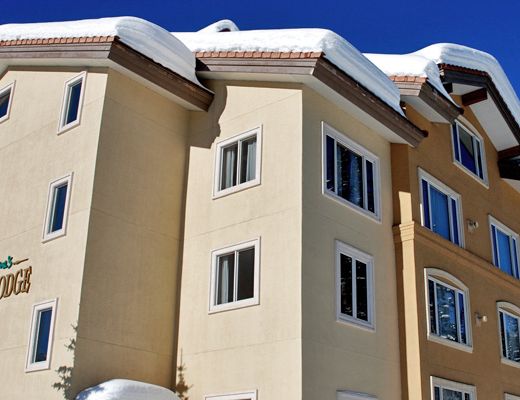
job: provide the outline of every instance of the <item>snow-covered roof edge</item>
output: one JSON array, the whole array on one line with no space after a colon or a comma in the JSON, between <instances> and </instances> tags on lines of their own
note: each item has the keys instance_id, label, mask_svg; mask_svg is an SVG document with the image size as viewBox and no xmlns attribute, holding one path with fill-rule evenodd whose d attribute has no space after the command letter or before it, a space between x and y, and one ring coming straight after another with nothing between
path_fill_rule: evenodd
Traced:
<instances>
[{"instance_id":1,"label":"snow-covered roof edge","mask_svg":"<svg viewBox=\"0 0 520 400\"><path fill-rule=\"evenodd\" d=\"M178 396L170 390L160 386L132 380L122 379L113 379L92 387L85 389L76 396L76 400L112 400L116 399L133 400L179 400Z\"/></svg>"}]
</instances>

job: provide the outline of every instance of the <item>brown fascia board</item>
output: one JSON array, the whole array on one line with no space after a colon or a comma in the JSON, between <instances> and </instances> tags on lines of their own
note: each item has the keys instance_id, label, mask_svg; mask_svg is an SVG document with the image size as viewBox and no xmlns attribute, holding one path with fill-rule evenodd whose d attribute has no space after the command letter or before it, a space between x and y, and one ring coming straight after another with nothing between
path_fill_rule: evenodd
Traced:
<instances>
[{"instance_id":1,"label":"brown fascia board","mask_svg":"<svg viewBox=\"0 0 520 400\"><path fill-rule=\"evenodd\" d=\"M375 119L404 139L410 145L415 147L427 136L427 132L420 129L366 88L340 69L327 60L322 52L200 52L196 54L198 60L197 71L202 72L258 73L273 74L305 75L314 77L352 103L369 114Z\"/></svg>"},{"instance_id":2,"label":"brown fascia board","mask_svg":"<svg viewBox=\"0 0 520 400\"><path fill-rule=\"evenodd\" d=\"M481 71L448 64L440 64L438 65L442 80L445 82L456 83L485 88L518 142L520 143L520 127L508 107L503 98L490 77L485 71Z\"/></svg>"},{"instance_id":3,"label":"brown fascia board","mask_svg":"<svg viewBox=\"0 0 520 400\"><path fill-rule=\"evenodd\" d=\"M409 77L391 76L390 78L399 89L402 96L415 96L420 99L444 118L451 123L465 111L448 99L429 83L426 78Z\"/></svg>"},{"instance_id":4,"label":"brown fascia board","mask_svg":"<svg viewBox=\"0 0 520 400\"><path fill-rule=\"evenodd\" d=\"M118 37L110 36L102 37L61 38L0 41L0 59L99 59L106 59L114 62L200 109L207 111L213 99L213 93L183 77L131 48L120 41Z\"/></svg>"}]
</instances>

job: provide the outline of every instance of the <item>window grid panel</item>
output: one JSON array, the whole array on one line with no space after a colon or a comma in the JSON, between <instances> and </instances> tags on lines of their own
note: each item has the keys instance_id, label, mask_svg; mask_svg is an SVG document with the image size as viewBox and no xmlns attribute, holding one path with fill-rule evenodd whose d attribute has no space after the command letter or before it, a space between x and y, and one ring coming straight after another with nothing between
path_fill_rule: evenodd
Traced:
<instances>
[{"instance_id":1,"label":"window grid panel","mask_svg":"<svg viewBox=\"0 0 520 400\"><path fill-rule=\"evenodd\" d=\"M520 318L506 310L500 309L499 314L501 333L502 353L505 358L516 363L520 363ZM510 332L513 328L514 332Z\"/></svg>"},{"instance_id":2,"label":"window grid panel","mask_svg":"<svg viewBox=\"0 0 520 400\"><path fill-rule=\"evenodd\" d=\"M482 182L486 184L485 163L484 148L482 140L473 130L458 122L455 122L452 126L452 134L454 150L454 155L455 161L467 171Z\"/></svg>"}]
</instances>

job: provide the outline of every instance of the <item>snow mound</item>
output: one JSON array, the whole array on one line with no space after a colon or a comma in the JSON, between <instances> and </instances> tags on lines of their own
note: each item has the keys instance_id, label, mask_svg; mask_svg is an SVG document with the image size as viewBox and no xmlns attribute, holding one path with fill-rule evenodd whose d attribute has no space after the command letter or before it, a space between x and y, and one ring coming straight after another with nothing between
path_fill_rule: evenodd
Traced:
<instances>
[{"instance_id":1,"label":"snow mound","mask_svg":"<svg viewBox=\"0 0 520 400\"><path fill-rule=\"evenodd\" d=\"M227 19L225 19L216 22L198 31L199 33L203 32L204 33L215 33L225 31L239 31L239 29L236 24L232 21Z\"/></svg>"},{"instance_id":2,"label":"snow mound","mask_svg":"<svg viewBox=\"0 0 520 400\"><path fill-rule=\"evenodd\" d=\"M113 17L96 19L60 22L17 24L8 24L0 25L0 41L27 39L67 38L105 36L118 36L122 42L158 63L200 86L195 74L196 61L192 52L177 39L164 29L146 20L134 17Z\"/></svg>"},{"instance_id":3,"label":"snow mound","mask_svg":"<svg viewBox=\"0 0 520 400\"><path fill-rule=\"evenodd\" d=\"M278 30L253 30L249 31L215 32L202 31L191 33L185 32L172 34L179 38L192 52L205 51L242 51L287 52L323 52L327 59L402 115L399 90L387 76L346 40L332 31L324 29L280 29Z\"/></svg>"},{"instance_id":4,"label":"snow mound","mask_svg":"<svg viewBox=\"0 0 520 400\"><path fill-rule=\"evenodd\" d=\"M180 400L172 391L159 386L136 381L121 379L114 379L89 388L81 392L76 396L76 400Z\"/></svg>"}]
</instances>

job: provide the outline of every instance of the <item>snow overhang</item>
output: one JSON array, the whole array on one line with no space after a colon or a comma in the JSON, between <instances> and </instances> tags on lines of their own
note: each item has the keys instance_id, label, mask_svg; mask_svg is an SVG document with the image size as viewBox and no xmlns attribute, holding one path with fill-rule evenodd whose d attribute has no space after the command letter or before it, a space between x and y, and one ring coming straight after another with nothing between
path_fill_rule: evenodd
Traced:
<instances>
[{"instance_id":1,"label":"snow overhang","mask_svg":"<svg viewBox=\"0 0 520 400\"><path fill-rule=\"evenodd\" d=\"M123 379L113 379L92 387L85 389L76 396L76 400L179 400L178 396L170 390L159 386L138 381Z\"/></svg>"}]
</instances>

